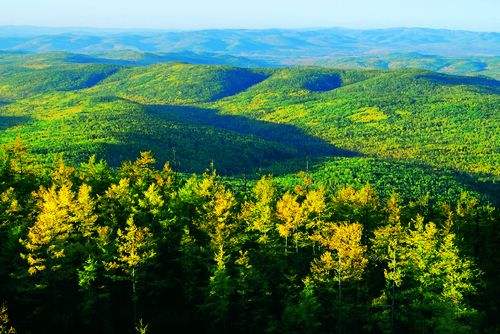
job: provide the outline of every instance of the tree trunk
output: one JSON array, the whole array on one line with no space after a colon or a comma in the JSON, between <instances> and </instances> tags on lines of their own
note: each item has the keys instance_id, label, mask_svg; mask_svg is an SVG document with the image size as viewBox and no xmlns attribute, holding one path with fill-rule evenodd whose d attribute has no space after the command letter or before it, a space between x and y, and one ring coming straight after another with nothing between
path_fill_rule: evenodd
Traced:
<instances>
[{"instance_id":1,"label":"tree trunk","mask_svg":"<svg viewBox=\"0 0 500 334\"><path fill-rule=\"evenodd\" d=\"M338 261L338 333L341 334L342 332L342 319L341 300L342 296L341 295L341 270L340 272L341 260L339 256Z\"/></svg>"},{"instance_id":2,"label":"tree trunk","mask_svg":"<svg viewBox=\"0 0 500 334\"><path fill-rule=\"evenodd\" d=\"M134 327L137 322L137 298L136 285L136 281L135 268L133 268L132 271L132 289L133 313Z\"/></svg>"}]
</instances>

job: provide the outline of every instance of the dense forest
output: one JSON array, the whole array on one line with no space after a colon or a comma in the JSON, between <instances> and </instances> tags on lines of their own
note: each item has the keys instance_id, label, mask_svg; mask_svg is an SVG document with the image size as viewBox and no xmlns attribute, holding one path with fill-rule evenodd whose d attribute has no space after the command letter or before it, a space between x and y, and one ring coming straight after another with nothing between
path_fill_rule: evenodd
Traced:
<instances>
[{"instance_id":1,"label":"dense forest","mask_svg":"<svg viewBox=\"0 0 500 334\"><path fill-rule=\"evenodd\" d=\"M0 159L0 240L1 244L0 295L8 303L2 309L0 331L8 333L12 325L20 332L139 332L189 331L208 332L281 332L300 333L347 332L470 333L497 329L498 293L498 258L496 254L500 239L497 210L471 193L462 192L454 203L425 196L405 201L396 193L381 197L369 183L362 186L325 187L307 173L299 173L292 183L266 176L255 181L220 177L212 167L201 175L191 176L174 172L168 163L158 170L151 152L143 152L134 162L124 162L117 170L93 158L75 168L59 160L51 168L35 163L20 140L5 147Z\"/></svg>"},{"instance_id":2,"label":"dense forest","mask_svg":"<svg viewBox=\"0 0 500 334\"><path fill-rule=\"evenodd\" d=\"M499 216L500 138L500 82L494 78L450 75L421 69L344 69L324 67L240 67L162 62L172 55L144 55L131 52L99 56L58 53L35 54L0 52L0 333L160 333L165 332L296 333L499 333L500 263L496 255L500 242Z\"/></svg>"}]
</instances>

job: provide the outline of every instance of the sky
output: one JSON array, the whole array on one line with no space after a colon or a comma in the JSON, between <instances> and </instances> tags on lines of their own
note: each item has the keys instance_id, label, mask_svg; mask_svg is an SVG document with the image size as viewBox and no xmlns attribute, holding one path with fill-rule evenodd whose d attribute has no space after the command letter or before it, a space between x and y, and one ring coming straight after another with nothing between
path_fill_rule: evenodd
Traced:
<instances>
[{"instance_id":1,"label":"sky","mask_svg":"<svg viewBox=\"0 0 500 334\"><path fill-rule=\"evenodd\" d=\"M500 0L0 0L0 25L25 25L59 27L139 28L168 29L184 30L214 28L301 28L334 27L363 28L416 27L442 28L500 32Z\"/></svg>"}]
</instances>

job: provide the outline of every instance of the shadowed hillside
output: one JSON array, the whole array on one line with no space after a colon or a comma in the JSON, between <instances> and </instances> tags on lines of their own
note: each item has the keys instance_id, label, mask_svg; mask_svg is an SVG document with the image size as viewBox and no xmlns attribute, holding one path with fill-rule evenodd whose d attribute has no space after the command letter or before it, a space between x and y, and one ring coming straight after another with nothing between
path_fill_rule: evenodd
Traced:
<instances>
[{"instance_id":1,"label":"shadowed hillside","mask_svg":"<svg viewBox=\"0 0 500 334\"><path fill-rule=\"evenodd\" d=\"M50 154L61 153L69 160L79 162L87 160L89 156L94 154L109 161L113 165L118 165L124 160L132 158L144 150L151 150L157 155L160 161L169 161L178 168L184 171L202 171L213 162L220 172L228 174L248 172L267 167L274 163L290 160L315 158L335 155L350 156L354 153L335 148L321 140L304 134L302 130L288 125L282 125L254 120L236 116L220 116L213 110L190 107L160 106L145 106L118 98L98 96L81 93L55 93L20 101L0 110L0 120L4 130L0 135L0 142L6 143L19 136L40 159L50 159Z\"/></svg>"}]
</instances>

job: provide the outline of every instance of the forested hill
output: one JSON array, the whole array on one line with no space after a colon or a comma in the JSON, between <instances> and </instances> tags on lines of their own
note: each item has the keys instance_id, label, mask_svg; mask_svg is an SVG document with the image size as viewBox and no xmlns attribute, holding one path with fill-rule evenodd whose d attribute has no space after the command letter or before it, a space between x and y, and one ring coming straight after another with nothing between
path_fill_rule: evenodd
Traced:
<instances>
[{"instance_id":1,"label":"forested hill","mask_svg":"<svg viewBox=\"0 0 500 334\"><path fill-rule=\"evenodd\" d=\"M0 99L8 103L1 108L2 126L0 141L5 143L19 136L38 154L63 152L76 163L93 154L118 164L122 159L130 159L145 147L152 150L163 160L176 160L185 171L201 171L212 161L225 172L239 172L268 167L274 162L318 157L363 155L423 162L432 166L496 178L500 175L498 149L499 121L498 117L500 82L494 79L448 75L419 70L368 71L358 70L340 70L310 67L246 69L224 66L171 63L148 66L123 66L87 63L73 63L59 53L42 56L8 55L0 64Z\"/></svg>"}]
</instances>

